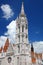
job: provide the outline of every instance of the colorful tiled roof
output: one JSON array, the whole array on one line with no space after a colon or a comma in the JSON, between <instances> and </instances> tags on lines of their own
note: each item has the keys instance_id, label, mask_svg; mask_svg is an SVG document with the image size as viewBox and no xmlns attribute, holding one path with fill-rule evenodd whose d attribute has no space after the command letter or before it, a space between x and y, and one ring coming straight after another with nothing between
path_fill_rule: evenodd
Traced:
<instances>
[{"instance_id":1,"label":"colorful tiled roof","mask_svg":"<svg viewBox=\"0 0 43 65\"><path fill-rule=\"evenodd\" d=\"M6 52L9 46L9 39L7 37L7 39L4 46L3 51L4 52Z\"/></svg>"},{"instance_id":2,"label":"colorful tiled roof","mask_svg":"<svg viewBox=\"0 0 43 65\"><path fill-rule=\"evenodd\" d=\"M1 46L0 51L1 54L3 48Z\"/></svg>"}]
</instances>

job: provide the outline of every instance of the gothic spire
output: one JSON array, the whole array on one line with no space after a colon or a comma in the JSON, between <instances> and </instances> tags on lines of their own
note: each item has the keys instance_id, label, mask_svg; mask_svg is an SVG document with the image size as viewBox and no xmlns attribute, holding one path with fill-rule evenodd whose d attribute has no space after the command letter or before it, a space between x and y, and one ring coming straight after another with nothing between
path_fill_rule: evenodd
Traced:
<instances>
[{"instance_id":1,"label":"gothic spire","mask_svg":"<svg viewBox=\"0 0 43 65\"><path fill-rule=\"evenodd\" d=\"M31 51L34 52L33 44L31 44Z\"/></svg>"},{"instance_id":2,"label":"gothic spire","mask_svg":"<svg viewBox=\"0 0 43 65\"><path fill-rule=\"evenodd\" d=\"M23 16L24 14L24 6L22 1L21 13Z\"/></svg>"}]
</instances>

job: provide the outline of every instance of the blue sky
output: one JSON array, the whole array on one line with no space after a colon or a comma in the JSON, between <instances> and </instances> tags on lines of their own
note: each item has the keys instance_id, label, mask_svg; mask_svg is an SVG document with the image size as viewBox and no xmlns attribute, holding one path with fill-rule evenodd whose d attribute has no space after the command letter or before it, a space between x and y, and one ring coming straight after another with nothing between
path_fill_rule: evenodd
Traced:
<instances>
[{"instance_id":1,"label":"blue sky","mask_svg":"<svg viewBox=\"0 0 43 65\"><path fill-rule=\"evenodd\" d=\"M29 39L31 42L35 41L39 41L43 40L43 0L12 0L14 1L10 0L0 0L0 6L2 6L4 4L8 4L12 9L14 13L14 15L10 18L7 20L4 18L3 17L3 12L0 7L0 28L1 32L0 30L0 36L3 35L4 35L4 34L7 30L6 26L13 20L15 20L18 15L19 15L21 7L22 1L24 1L24 5L25 11L28 21L29 35ZM9 1L10 1L10 2L9 3Z\"/></svg>"},{"instance_id":2,"label":"blue sky","mask_svg":"<svg viewBox=\"0 0 43 65\"><path fill-rule=\"evenodd\" d=\"M29 40L30 42L35 42L35 41L43 41L43 0L0 0L0 38L1 36L6 36L5 34L8 30L9 27L8 25L10 25L10 23L17 18L18 15L18 16L21 10L21 6L23 1L24 2L24 9L28 20L28 33L30 33L28 34ZM6 6L9 8L7 11ZM8 11L9 11L9 14L8 14ZM11 35L11 32L10 35ZM4 9L5 8L5 9ZM10 10L10 11L9 10ZM12 36L11 37L12 37Z\"/></svg>"}]
</instances>

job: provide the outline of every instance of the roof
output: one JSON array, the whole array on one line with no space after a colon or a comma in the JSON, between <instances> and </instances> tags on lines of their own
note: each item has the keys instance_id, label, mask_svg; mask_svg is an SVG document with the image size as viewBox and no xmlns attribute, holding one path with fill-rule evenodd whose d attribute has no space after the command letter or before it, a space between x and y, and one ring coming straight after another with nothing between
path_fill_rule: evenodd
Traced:
<instances>
[{"instance_id":1,"label":"roof","mask_svg":"<svg viewBox=\"0 0 43 65\"><path fill-rule=\"evenodd\" d=\"M8 37L3 48L2 46L0 49L0 54L3 50L3 52L6 52L9 46L9 40Z\"/></svg>"},{"instance_id":2,"label":"roof","mask_svg":"<svg viewBox=\"0 0 43 65\"><path fill-rule=\"evenodd\" d=\"M1 46L0 51L1 54L3 48Z\"/></svg>"},{"instance_id":3,"label":"roof","mask_svg":"<svg viewBox=\"0 0 43 65\"><path fill-rule=\"evenodd\" d=\"M32 63L36 63L37 58L38 59L42 59L42 53L39 53L31 52L31 57Z\"/></svg>"},{"instance_id":4,"label":"roof","mask_svg":"<svg viewBox=\"0 0 43 65\"><path fill-rule=\"evenodd\" d=\"M9 46L9 39L7 37L7 39L4 46L3 51L4 52L6 52Z\"/></svg>"}]
</instances>

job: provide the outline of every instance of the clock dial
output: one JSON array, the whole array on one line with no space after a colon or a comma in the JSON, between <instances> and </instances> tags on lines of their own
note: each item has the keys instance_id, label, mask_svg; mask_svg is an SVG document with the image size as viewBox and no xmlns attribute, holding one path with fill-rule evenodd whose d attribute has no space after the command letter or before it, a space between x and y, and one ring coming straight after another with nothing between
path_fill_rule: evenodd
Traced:
<instances>
[{"instance_id":1,"label":"clock dial","mask_svg":"<svg viewBox=\"0 0 43 65\"><path fill-rule=\"evenodd\" d=\"M8 57L8 63L11 63L12 58L10 57Z\"/></svg>"}]
</instances>

